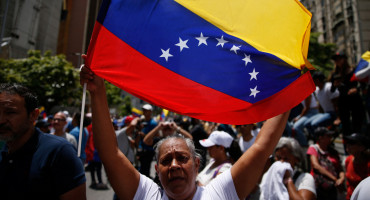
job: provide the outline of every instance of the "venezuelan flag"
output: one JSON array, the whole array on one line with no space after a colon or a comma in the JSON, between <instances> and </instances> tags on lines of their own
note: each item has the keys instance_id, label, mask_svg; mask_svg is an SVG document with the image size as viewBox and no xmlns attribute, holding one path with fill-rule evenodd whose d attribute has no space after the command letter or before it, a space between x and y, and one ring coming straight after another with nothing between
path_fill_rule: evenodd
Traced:
<instances>
[{"instance_id":1,"label":"venezuelan flag","mask_svg":"<svg viewBox=\"0 0 370 200\"><path fill-rule=\"evenodd\" d=\"M132 110L132 115L136 116L137 117L142 115L144 113L142 111L134 107L132 107L131 112Z\"/></svg>"},{"instance_id":2,"label":"venezuelan flag","mask_svg":"<svg viewBox=\"0 0 370 200\"><path fill-rule=\"evenodd\" d=\"M47 116L47 114L44 106L41 106L39 109L40 114L44 120Z\"/></svg>"},{"instance_id":3,"label":"venezuelan flag","mask_svg":"<svg viewBox=\"0 0 370 200\"><path fill-rule=\"evenodd\" d=\"M169 111L165 109L162 109L162 110L159 120L162 121L164 120L167 115L168 115Z\"/></svg>"},{"instance_id":4,"label":"venezuelan flag","mask_svg":"<svg viewBox=\"0 0 370 200\"><path fill-rule=\"evenodd\" d=\"M366 51L362 56L359 62L354 71L354 73L352 77L351 76L351 81L356 81L369 82L370 80L369 78L370 74L370 51Z\"/></svg>"},{"instance_id":5,"label":"venezuelan flag","mask_svg":"<svg viewBox=\"0 0 370 200\"><path fill-rule=\"evenodd\" d=\"M247 124L261 121L281 113L295 106L313 92L315 88L309 73L301 75L302 68L311 66L307 61L307 54L310 31L311 13L302 6L298 0L216 0L109 0L105 0L102 4L87 54L86 64L98 75L126 91L148 102L177 113L209 121L230 124Z\"/></svg>"}]
</instances>

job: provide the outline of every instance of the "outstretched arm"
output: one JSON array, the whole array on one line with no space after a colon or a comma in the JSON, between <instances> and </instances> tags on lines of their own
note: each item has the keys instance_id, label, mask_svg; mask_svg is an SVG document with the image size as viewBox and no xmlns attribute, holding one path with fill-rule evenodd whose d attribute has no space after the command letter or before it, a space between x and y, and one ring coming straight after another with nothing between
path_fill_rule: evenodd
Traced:
<instances>
[{"instance_id":1,"label":"outstretched arm","mask_svg":"<svg viewBox=\"0 0 370 200\"><path fill-rule=\"evenodd\" d=\"M283 132L289 115L289 111L272 118L267 120L264 124L256 139L255 143L244 153L234 165L231 169L231 173L236 190L237 193L240 199L244 199L254 188L259 179L262 174L265 164L268 158L272 153L280 138Z\"/></svg>"},{"instance_id":2,"label":"outstretched arm","mask_svg":"<svg viewBox=\"0 0 370 200\"><path fill-rule=\"evenodd\" d=\"M111 122L110 117L106 95L106 93L103 79L93 74L91 70L84 66L82 66L80 74L80 81L81 85L87 82L87 88L89 91L91 96L92 116L92 120L94 136L94 143L99 153L99 155L103 163L112 187L120 199L133 199L139 183L140 177L139 173L119 149L117 143L115 132Z\"/></svg>"}]
</instances>

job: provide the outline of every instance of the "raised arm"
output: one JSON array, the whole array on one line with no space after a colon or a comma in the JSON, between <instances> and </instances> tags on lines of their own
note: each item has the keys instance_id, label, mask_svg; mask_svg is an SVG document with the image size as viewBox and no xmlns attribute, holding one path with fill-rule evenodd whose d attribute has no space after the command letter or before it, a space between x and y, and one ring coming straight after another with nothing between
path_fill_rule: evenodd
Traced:
<instances>
[{"instance_id":1,"label":"raised arm","mask_svg":"<svg viewBox=\"0 0 370 200\"><path fill-rule=\"evenodd\" d=\"M143 139L143 141L145 144L150 146L153 145L154 141L153 141L155 136L157 135L159 131L163 129L163 122L161 122L147 134L145 136Z\"/></svg>"},{"instance_id":2,"label":"raised arm","mask_svg":"<svg viewBox=\"0 0 370 200\"><path fill-rule=\"evenodd\" d=\"M290 112L287 112L267 120L259 133L255 142L239 159L233 166L231 169L231 173L236 190L237 193L240 199L244 199L254 188L259 179L262 174L265 165L268 158L272 153L280 138L284 130Z\"/></svg>"},{"instance_id":3,"label":"raised arm","mask_svg":"<svg viewBox=\"0 0 370 200\"><path fill-rule=\"evenodd\" d=\"M87 88L89 91L91 96L92 116L92 120L94 136L94 144L104 165L106 171L111 185L120 199L133 199L139 183L140 175L130 162L119 149L117 144L115 132L111 122L110 117L106 95L106 93L103 79L93 74L91 70L86 67L81 67L80 80L81 85L87 82Z\"/></svg>"}]
</instances>

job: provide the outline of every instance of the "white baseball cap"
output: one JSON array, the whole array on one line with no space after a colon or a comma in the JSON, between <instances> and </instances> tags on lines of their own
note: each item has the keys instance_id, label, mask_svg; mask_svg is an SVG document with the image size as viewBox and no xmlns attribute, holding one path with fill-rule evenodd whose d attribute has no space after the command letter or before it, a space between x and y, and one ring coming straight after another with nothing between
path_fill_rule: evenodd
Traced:
<instances>
[{"instance_id":1,"label":"white baseball cap","mask_svg":"<svg viewBox=\"0 0 370 200\"><path fill-rule=\"evenodd\" d=\"M153 108L150 104L146 104L142 106L142 109L146 110L150 110L151 112L153 109Z\"/></svg>"},{"instance_id":2,"label":"white baseball cap","mask_svg":"<svg viewBox=\"0 0 370 200\"><path fill-rule=\"evenodd\" d=\"M199 140L200 144L204 147L210 147L216 145L220 145L226 147L224 148L228 148L231 146L233 139L234 138L227 133L223 131L215 131L213 132L212 132L208 138L208 139Z\"/></svg>"}]
</instances>

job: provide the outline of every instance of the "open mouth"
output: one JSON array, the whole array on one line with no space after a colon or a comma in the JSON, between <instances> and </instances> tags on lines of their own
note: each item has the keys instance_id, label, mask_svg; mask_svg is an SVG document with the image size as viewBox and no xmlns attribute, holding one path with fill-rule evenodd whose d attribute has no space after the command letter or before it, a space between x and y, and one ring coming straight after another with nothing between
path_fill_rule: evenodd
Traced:
<instances>
[{"instance_id":1,"label":"open mouth","mask_svg":"<svg viewBox=\"0 0 370 200\"><path fill-rule=\"evenodd\" d=\"M176 182L186 180L182 177L172 177L174 178L170 178L169 181L170 182Z\"/></svg>"}]
</instances>

